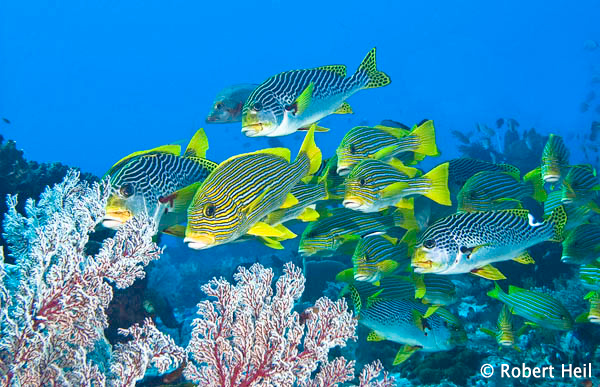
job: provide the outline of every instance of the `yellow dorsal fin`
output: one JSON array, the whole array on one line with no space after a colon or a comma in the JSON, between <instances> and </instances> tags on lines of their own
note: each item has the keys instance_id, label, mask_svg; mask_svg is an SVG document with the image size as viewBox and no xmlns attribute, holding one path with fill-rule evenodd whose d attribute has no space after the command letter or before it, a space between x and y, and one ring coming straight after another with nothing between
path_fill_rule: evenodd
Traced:
<instances>
[{"instance_id":1,"label":"yellow dorsal fin","mask_svg":"<svg viewBox=\"0 0 600 387\"><path fill-rule=\"evenodd\" d=\"M395 158L393 158L393 159L389 161L389 164L402 173L410 178L414 177L420 172L419 169L407 166L399 160Z\"/></svg>"},{"instance_id":2,"label":"yellow dorsal fin","mask_svg":"<svg viewBox=\"0 0 600 387\"><path fill-rule=\"evenodd\" d=\"M282 209L289 208L297 204L298 204L298 200L293 194L289 193L288 193L285 198L285 200L283 204L282 204L280 208Z\"/></svg>"},{"instance_id":3,"label":"yellow dorsal fin","mask_svg":"<svg viewBox=\"0 0 600 387\"><path fill-rule=\"evenodd\" d=\"M320 215L314 208L310 207L306 207L300 214L297 218L298 219L304 222L308 222L315 221L320 217Z\"/></svg>"},{"instance_id":4,"label":"yellow dorsal fin","mask_svg":"<svg viewBox=\"0 0 600 387\"><path fill-rule=\"evenodd\" d=\"M410 131L401 128L385 126L381 125L377 125L373 127L387 133L395 137L400 138L404 137L410 134Z\"/></svg>"},{"instance_id":5,"label":"yellow dorsal fin","mask_svg":"<svg viewBox=\"0 0 600 387\"><path fill-rule=\"evenodd\" d=\"M307 175L312 175L317 172L320 168L322 160L322 155L320 150L317 146L314 140L314 133L316 126L316 123L311 126L305 137L299 152L298 157L299 159L302 154L304 154L309 158L310 166Z\"/></svg>"},{"instance_id":6,"label":"yellow dorsal fin","mask_svg":"<svg viewBox=\"0 0 600 387\"><path fill-rule=\"evenodd\" d=\"M343 102L334 112L334 114L353 114L353 111L351 107L347 102Z\"/></svg>"},{"instance_id":7,"label":"yellow dorsal fin","mask_svg":"<svg viewBox=\"0 0 600 387\"><path fill-rule=\"evenodd\" d=\"M434 314L439 308L441 306L437 305L433 305L428 308L426 312L423 316L425 318L427 318Z\"/></svg>"},{"instance_id":8,"label":"yellow dorsal fin","mask_svg":"<svg viewBox=\"0 0 600 387\"><path fill-rule=\"evenodd\" d=\"M325 65L327 66L322 66L314 68L316 70L323 70L332 72L342 77L346 77L347 72L346 65Z\"/></svg>"},{"instance_id":9,"label":"yellow dorsal fin","mask_svg":"<svg viewBox=\"0 0 600 387\"><path fill-rule=\"evenodd\" d=\"M209 148L208 139L203 129L201 127L194 135L190 141L184 153L184 157L189 157L206 158L206 153Z\"/></svg>"},{"instance_id":10,"label":"yellow dorsal fin","mask_svg":"<svg viewBox=\"0 0 600 387\"><path fill-rule=\"evenodd\" d=\"M121 167L126 163L132 159L140 156L159 153L170 154L177 156L179 156L181 152L181 146L179 145L170 144L157 147L149 150L139 151L133 153L126 156L121 159L110 168L106 175L111 175L115 171Z\"/></svg>"}]
</instances>

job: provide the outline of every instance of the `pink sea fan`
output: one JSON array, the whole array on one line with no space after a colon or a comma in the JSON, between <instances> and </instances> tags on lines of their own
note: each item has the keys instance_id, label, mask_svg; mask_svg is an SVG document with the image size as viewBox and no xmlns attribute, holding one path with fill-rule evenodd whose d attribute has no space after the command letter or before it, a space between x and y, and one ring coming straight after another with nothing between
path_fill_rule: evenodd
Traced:
<instances>
[{"instance_id":1,"label":"pink sea fan","mask_svg":"<svg viewBox=\"0 0 600 387\"><path fill-rule=\"evenodd\" d=\"M356 322L343 298L335 302L325 297L319 299L313 308L308 308L302 322L299 314L293 310L294 304L303 294L305 280L300 269L288 262L284 268L284 273L272 287L273 271L257 263L248 269L241 267L234 277L237 284L233 285L223 279L214 279L201 288L210 298L198 305L200 317L194 320L191 340L188 349L189 362L184 373L187 378L206 386L301 385L330 386L354 379L354 362L340 357L328 363L328 351L335 346L344 347L348 339L355 339ZM320 364L322 368L311 378Z\"/></svg>"}]
</instances>

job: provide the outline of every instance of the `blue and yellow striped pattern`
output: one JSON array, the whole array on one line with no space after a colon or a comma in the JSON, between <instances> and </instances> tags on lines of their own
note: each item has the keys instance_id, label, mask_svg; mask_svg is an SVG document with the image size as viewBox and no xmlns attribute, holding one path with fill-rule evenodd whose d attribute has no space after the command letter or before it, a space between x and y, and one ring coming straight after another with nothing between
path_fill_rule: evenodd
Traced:
<instances>
[{"instance_id":1,"label":"blue and yellow striped pattern","mask_svg":"<svg viewBox=\"0 0 600 387\"><path fill-rule=\"evenodd\" d=\"M497 283L495 283L495 289L489 292L488 295L499 300L507 305L513 314L516 314L538 325L549 329L562 330L566 331L571 329L573 324L573 319L567 310L559 301L544 293L522 289L515 286L509 286L509 293L504 293Z\"/></svg>"},{"instance_id":2,"label":"blue and yellow striped pattern","mask_svg":"<svg viewBox=\"0 0 600 387\"><path fill-rule=\"evenodd\" d=\"M401 209L397 210L392 213L363 213L343 208L336 208L327 213L322 215L318 220L309 224L304 231L302 235L299 247L299 253L304 256L309 256L317 254L322 255L331 255L342 245L347 242L346 237L351 235L362 236L373 233L378 232L382 233L391 228L397 226L409 229L416 228L416 221L410 212Z\"/></svg>"},{"instance_id":3,"label":"blue and yellow striped pattern","mask_svg":"<svg viewBox=\"0 0 600 387\"><path fill-rule=\"evenodd\" d=\"M542 153L541 168L541 172L543 180L548 183L555 183L561 180L564 176L565 171L569 164L569 152L565 145L561 136L550 134L550 135Z\"/></svg>"}]
</instances>

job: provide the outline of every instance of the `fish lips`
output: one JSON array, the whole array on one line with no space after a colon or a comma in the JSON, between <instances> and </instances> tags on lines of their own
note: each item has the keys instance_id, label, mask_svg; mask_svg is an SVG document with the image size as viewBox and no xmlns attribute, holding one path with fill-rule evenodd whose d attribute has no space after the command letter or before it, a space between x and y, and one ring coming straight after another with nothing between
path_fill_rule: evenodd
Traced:
<instances>
[{"instance_id":1,"label":"fish lips","mask_svg":"<svg viewBox=\"0 0 600 387\"><path fill-rule=\"evenodd\" d=\"M363 203L355 199L344 199L342 205L343 203L343 206L349 209L356 210L360 210L364 205Z\"/></svg>"},{"instance_id":2,"label":"fish lips","mask_svg":"<svg viewBox=\"0 0 600 387\"><path fill-rule=\"evenodd\" d=\"M184 243L186 243L188 247L197 250L213 247L216 243L214 236L206 234L198 234L200 235L188 236L184 237Z\"/></svg>"},{"instance_id":3,"label":"fish lips","mask_svg":"<svg viewBox=\"0 0 600 387\"><path fill-rule=\"evenodd\" d=\"M103 218L101 222L102 226L111 229L115 230L119 229L122 225L132 218L132 214L128 211L117 211L113 212L107 212Z\"/></svg>"},{"instance_id":4,"label":"fish lips","mask_svg":"<svg viewBox=\"0 0 600 387\"><path fill-rule=\"evenodd\" d=\"M351 168L346 166L338 166L336 172L339 176L345 176L349 174L351 170Z\"/></svg>"}]
</instances>

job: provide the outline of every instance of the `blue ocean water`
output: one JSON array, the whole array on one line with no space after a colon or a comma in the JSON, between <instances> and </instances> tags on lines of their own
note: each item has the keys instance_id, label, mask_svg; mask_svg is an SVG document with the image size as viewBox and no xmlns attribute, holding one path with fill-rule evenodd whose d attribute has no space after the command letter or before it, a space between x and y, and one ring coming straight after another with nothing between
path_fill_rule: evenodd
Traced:
<instances>
[{"instance_id":1,"label":"blue ocean water","mask_svg":"<svg viewBox=\"0 0 600 387\"><path fill-rule=\"evenodd\" d=\"M211 142L207 158L218 162L236 154L273 146L266 137L249 138L240 133L240 123L211 125L204 122L217 91L236 83L258 83L281 71L344 63L352 73L370 49L377 46L377 66L393 79L388 87L358 92L348 100L355 114L324 117L320 124L332 130L315 136L325 158L332 155L345 133L352 127L392 119L411 126L426 118L434 120L441 158L428 158L422 165L426 169L461 154L460 143L450 132L457 131L469 137L477 135L477 122L495 129L497 118L518 120L520 132L533 128L543 136L553 133L564 136L573 164L587 162L598 168L598 152L591 152L588 134L593 121L600 121L600 47L594 47L600 40L600 3L596 0L579 1L575 4L563 1L495 2L457 1L404 2L390 1L360 2L333 2L311 1L292 3L274 0L262 2L95 2L69 1L3 2L0 6L0 118L0 135L15 141L27 159L42 162L60 162L102 176L117 160L132 152L174 142L185 143L202 126ZM282 261L297 259L298 240L284 242L285 250L279 253L255 242L222 246L203 251L191 251L179 240L165 235L161 241L169 246L160 273L150 277L150 284L168 295L181 320L201 297L192 275L230 275L232 267L257 261L279 267ZM558 337L535 339L560 350L532 349L527 361L565 362L586 359L600 365L599 357L581 342L599 335L594 326ZM537 251L543 257L547 249L555 254L552 266L524 267L512 263L498 265L513 283L549 288L564 296L572 284L561 275L574 269L557 261L556 251L545 245ZM483 280L464 281L457 279L464 299L457 312L473 332L485 321L495 323L499 303L485 298L490 283ZM434 369L478 368L496 345L490 341L477 352L459 353L459 368L445 355L433 356L416 377L423 378ZM388 345L383 352L362 337L356 352L361 361L371 360L376 354L390 363L399 345ZM305 134L297 133L276 139L296 153ZM414 358L408 367L391 369L402 377L414 378L407 368L418 369ZM453 380L451 374L435 375L430 381ZM305 225L297 223L289 228L300 235ZM313 297L327 284L316 281ZM476 285L476 294L469 294L469 288ZM598 342L590 345L597 352Z\"/></svg>"},{"instance_id":2,"label":"blue ocean water","mask_svg":"<svg viewBox=\"0 0 600 387\"><path fill-rule=\"evenodd\" d=\"M378 47L378 66L392 77L392 86L359 93L350 100L356 115L327 117L321 124L334 130L316 140L325 152L332 151L347 129L363 121L374 124L387 117L412 125L424 118L434 119L443 143L450 130L469 132L477 122L493 123L498 117L515 117L523 126L561 133L577 133L588 129L591 120L599 118L594 105L583 114L579 107L593 86L590 82L598 68L600 50L585 51L584 42L599 37L598 1L590 0L573 4L561 1L451 2L328 2L312 1L291 5L281 1L249 2L180 2L168 5L160 1L130 2L37 1L32 3L2 2L0 16L0 108L12 125L3 125L2 133L15 140L31 160L60 161L100 175L125 154L178 140L187 140L203 123L214 96L221 88L234 83L259 83L271 75L286 70L340 63L354 70L371 47ZM265 140L241 137L238 124L206 127L211 143L210 156L217 161L236 153L266 146ZM301 134L283 138L284 145L299 145ZM444 155L456 156L454 147L443 147Z\"/></svg>"}]
</instances>

